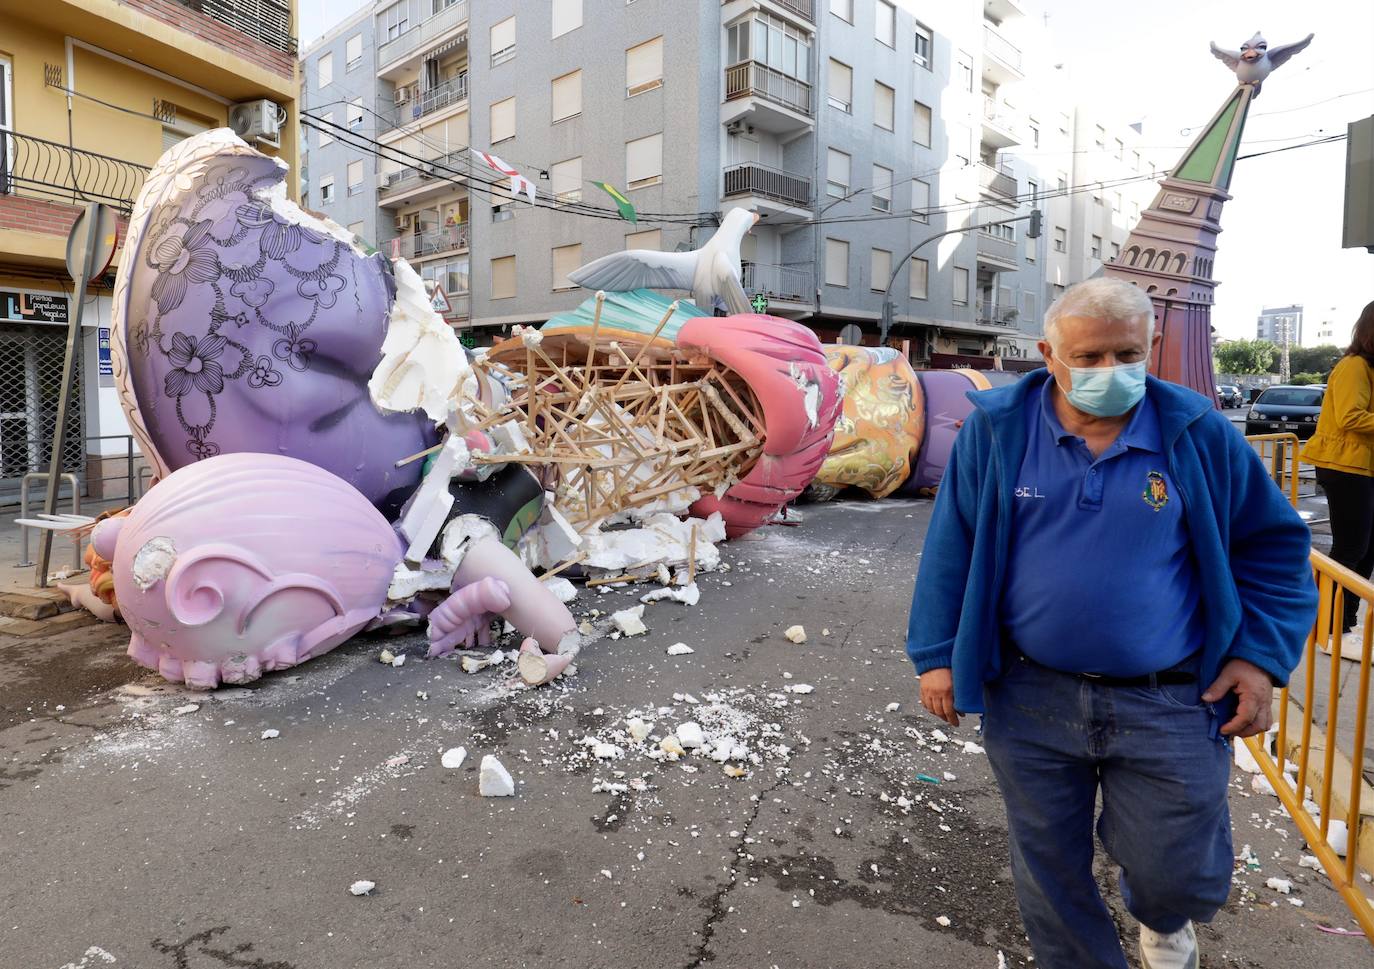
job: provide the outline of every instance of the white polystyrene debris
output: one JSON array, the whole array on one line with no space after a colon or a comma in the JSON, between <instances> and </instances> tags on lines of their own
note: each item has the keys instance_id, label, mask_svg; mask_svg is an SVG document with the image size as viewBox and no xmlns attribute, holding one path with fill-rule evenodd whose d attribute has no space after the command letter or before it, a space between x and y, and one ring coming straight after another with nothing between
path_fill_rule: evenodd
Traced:
<instances>
[{"instance_id":1,"label":"white polystyrene debris","mask_svg":"<svg viewBox=\"0 0 1374 969\"><path fill-rule=\"evenodd\" d=\"M624 756L624 750L618 746L604 741L595 743L592 753L595 758L603 760L611 760L618 759Z\"/></svg>"},{"instance_id":2,"label":"white polystyrene debris","mask_svg":"<svg viewBox=\"0 0 1374 969\"><path fill-rule=\"evenodd\" d=\"M949 739L948 735L944 733L942 729L936 728L931 731L932 739L939 743L947 743Z\"/></svg>"},{"instance_id":3,"label":"white polystyrene debris","mask_svg":"<svg viewBox=\"0 0 1374 969\"><path fill-rule=\"evenodd\" d=\"M963 752L967 754L981 754L985 752L984 747L971 741L966 741L963 746Z\"/></svg>"},{"instance_id":4,"label":"white polystyrene debris","mask_svg":"<svg viewBox=\"0 0 1374 969\"><path fill-rule=\"evenodd\" d=\"M453 402L467 395L466 383L474 393L477 386L465 353L453 329L435 310L420 278L405 260L395 260L393 264L397 295L388 315L386 335L381 349L382 357L367 385L373 403L385 412L404 412L423 409L436 424L447 420Z\"/></svg>"},{"instance_id":5,"label":"white polystyrene debris","mask_svg":"<svg viewBox=\"0 0 1374 969\"><path fill-rule=\"evenodd\" d=\"M184 715L196 712L200 709L199 703L189 703L178 707L172 711L174 715Z\"/></svg>"},{"instance_id":6,"label":"white polystyrene debris","mask_svg":"<svg viewBox=\"0 0 1374 969\"><path fill-rule=\"evenodd\" d=\"M1271 877L1265 882L1267 887L1281 894L1287 895L1291 893L1292 887L1292 881L1275 877Z\"/></svg>"},{"instance_id":7,"label":"white polystyrene debris","mask_svg":"<svg viewBox=\"0 0 1374 969\"><path fill-rule=\"evenodd\" d=\"M667 655L674 656L688 655L694 653L693 649L685 643L679 642L669 646L666 651Z\"/></svg>"},{"instance_id":8,"label":"white polystyrene debris","mask_svg":"<svg viewBox=\"0 0 1374 969\"><path fill-rule=\"evenodd\" d=\"M402 653L397 655L392 659L391 664L394 668L399 668L403 666L406 660L406 654Z\"/></svg>"},{"instance_id":9,"label":"white polystyrene debris","mask_svg":"<svg viewBox=\"0 0 1374 969\"><path fill-rule=\"evenodd\" d=\"M887 705L884 711L890 713L899 712L901 704L895 702Z\"/></svg>"},{"instance_id":10,"label":"white polystyrene debris","mask_svg":"<svg viewBox=\"0 0 1374 969\"><path fill-rule=\"evenodd\" d=\"M1247 744L1238 740L1233 744L1234 750L1234 761L1237 767L1248 774L1259 774L1261 770L1258 763L1250 751Z\"/></svg>"},{"instance_id":11,"label":"white polystyrene debris","mask_svg":"<svg viewBox=\"0 0 1374 969\"><path fill-rule=\"evenodd\" d=\"M280 736L280 730L270 728L263 731L260 739L264 740L275 739Z\"/></svg>"},{"instance_id":12,"label":"white polystyrene debris","mask_svg":"<svg viewBox=\"0 0 1374 969\"><path fill-rule=\"evenodd\" d=\"M485 797L511 796L515 793L514 782L508 771L494 755L484 755L480 765L479 782L479 793Z\"/></svg>"},{"instance_id":13,"label":"white polystyrene debris","mask_svg":"<svg viewBox=\"0 0 1374 969\"><path fill-rule=\"evenodd\" d=\"M1267 778L1262 774L1255 774L1251 779L1251 787L1254 792L1259 793L1263 793L1276 796L1276 792L1274 788Z\"/></svg>"},{"instance_id":14,"label":"white polystyrene debris","mask_svg":"<svg viewBox=\"0 0 1374 969\"><path fill-rule=\"evenodd\" d=\"M441 765L447 769L456 769L462 766L467 754L466 749L461 746L445 750L441 757Z\"/></svg>"},{"instance_id":15,"label":"white polystyrene debris","mask_svg":"<svg viewBox=\"0 0 1374 969\"><path fill-rule=\"evenodd\" d=\"M368 880L358 880L351 884L349 890L352 895L357 896L363 896L368 894L376 887L375 882Z\"/></svg>"},{"instance_id":16,"label":"white polystyrene debris","mask_svg":"<svg viewBox=\"0 0 1374 969\"><path fill-rule=\"evenodd\" d=\"M666 599L670 599L691 606L696 605L700 598L700 592L697 583L693 582L685 586L678 588L667 587L654 590L640 597L641 603L650 603Z\"/></svg>"},{"instance_id":17,"label":"white polystyrene debris","mask_svg":"<svg viewBox=\"0 0 1374 969\"><path fill-rule=\"evenodd\" d=\"M146 591L159 581L165 578L175 563L176 549L171 539L164 537L154 537L144 544L135 554L131 571L134 583L142 591Z\"/></svg>"},{"instance_id":18,"label":"white polystyrene debris","mask_svg":"<svg viewBox=\"0 0 1374 969\"><path fill-rule=\"evenodd\" d=\"M487 433L496 446L498 453L507 454L519 454L528 453L531 449L521 423L514 419L490 428Z\"/></svg>"},{"instance_id":19,"label":"white polystyrene debris","mask_svg":"<svg viewBox=\"0 0 1374 969\"><path fill-rule=\"evenodd\" d=\"M952 923L950 918L942 915L936 918L937 923L944 927L949 927Z\"/></svg>"},{"instance_id":20,"label":"white polystyrene debris","mask_svg":"<svg viewBox=\"0 0 1374 969\"><path fill-rule=\"evenodd\" d=\"M807 639L804 627L800 625L793 625L784 632L784 636L790 641L795 644L803 644Z\"/></svg>"},{"instance_id":21,"label":"white polystyrene debris","mask_svg":"<svg viewBox=\"0 0 1374 969\"><path fill-rule=\"evenodd\" d=\"M470 453L464 438L452 434L445 441L419 486L410 497L397 524L398 531L410 542L404 557L409 561L421 563L446 523L455 500L449 488L453 475L471 466Z\"/></svg>"},{"instance_id":22,"label":"white polystyrene debris","mask_svg":"<svg viewBox=\"0 0 1374 969\"><path fill-rule=\"evenodd\" d=\"M613 623L624 636L633 636L647 633L647 628L642 621L644 607L641 605L636 607L615 612L611 618Z\"/></svg>"},{"instance_id":23,"label":"white polystyrene debris","mask_svg":"<svg viewBox=\"0 0 1374 969\"><path fill-rule=\"evenodd\" d=\"M380 653L378 658L380 662L386 665L391 665L395 659L395 655L388 649L384 648Z\"/></svg>"},{"instance_id":24,"label":"white polystyrene debris","mask_svg":"<svg viewBox=\"0 0 1374 969\"><path fill-rule=\"evenodd\" d=\"M660 741L659 747L670 760L676 760L685 755L686 751L676 735L670 734Z\"/></svg>"},{"instance_id":25,"label":"white polystyrene debris","mask_svg":"<svg viewBox=\"0 0 1374 969\"><path fill-rule=\"evenodd\" d=\"M565 604L574 600L578 594L576 586L569 580L561 576L556 577L544 581L544 585L561 602Z\"/></svg>"},{"instance_id":26,"label":"white polystyrene debris","mask_svg":"<svg viewBox=\"0 0 1374 969\"><path fill-rule=\"evenodd\" d=\"M1316 856L1308 855L1301 855L1299 861L1300 867L1321 870L1322 866L1320 861Z\"/></svg>"},{"instance_id":27,"label":"white polystyrene debris","mask_svg":"<svg viewBox=\"0 0 1374 969\"><path fill-rule=\"evenodd\" d=\"M642 719L637 717L632 717L626 721L626 732L637 742L642 743L649 735L652 729L652 724L646 722Z\"/></svg>"},{"instance_id":28,"label":"white polystyrene debris","mask_svg":"<svg viewBox=\"0 0 1374 969\"><path fill-rule=\"evenodd\" d=\"M1346 822L1338 819L1331 819L1328 824L1327 841L1332 850L1340 857L1345 857L1348 849L1348 828Z\"/></svg>"},{"instance_id":29,"label":"white polystyrene debris","mask_svg":"<svg viewBox=\"0 0 1374 969\"><path fill-rule=\"evenodd\" d=\"M715 544L725 541L725 528L722 516L715 512L708 519L690 518L685 521L665 512L652 514L643 518L641 527L594 533L585 537L584 550L587 554L584 563L587 567L619 573L633 566L655 565L660 562L671 566L687 562L693 528L696 532L695 556L697 571L713 571L720 566L720 554Z\"/></svg>"},{"instance_id":30,"label":"white polystyrene debris","mask_svg":"<svg viewBox=\"0 0 1374 969\"><path fill-rule=\"evenodd\" d=\"M410 600L421 591L447 591L452 585L453 567L427 562L422 568L403 560L395 566L390 584L387 591L387 599L393 602L402 602Z\"/></svg>"},{"instance_id":31,"label":"white polystyrene debris","mask_svg":"<svg viewBox=\"0 0 1374 969\"><path fill-rule=\"evenodd\" d=\"M674 732L682 748L689 749L700 748L705 742L704 732L701 726L693 721L688 721L679 725Z\"/></svg>"},{"instance_id":32,"label":"white polystyrene debris","mask_svg":"<svg viewBox=\"0 0 1374 969\"><path fill-rule=\"evenodd\" d=\"M790 684L784 687L784 692L805 695L814 692L814 686L810 684L801 683L797 684Z\"/></svg>"}]
</instances>

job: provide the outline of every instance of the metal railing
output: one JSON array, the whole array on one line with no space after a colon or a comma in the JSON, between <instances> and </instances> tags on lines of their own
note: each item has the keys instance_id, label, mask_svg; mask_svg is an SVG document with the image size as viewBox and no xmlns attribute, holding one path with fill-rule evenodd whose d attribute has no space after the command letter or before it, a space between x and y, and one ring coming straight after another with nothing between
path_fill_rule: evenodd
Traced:
<instances>
[{"instance_id":1,"label":"metal railing","mask_svg":"<svg viewBox=\"0 0 1374 969\"><path fill-rule=\"evenodd\" d=\"M726 68L725 97L727 101L755 95L809 116L813 115L813 90L811 85L755 61L750 60Z\"/></svg>"},{"instance_id":2,"label":"metal railing","mask_svg":"<svg viewBox=\"0 0 1374 969\"><path fill-rule=\"evenodd\" d=\"M1003 103L1000 103L993 98L985 95L983 99L982 116L986 122L1016 140L1020 138L1016 114Z\"/></svg>"},{"instance_id":3,"label":"metal railing","mask_svg":"<svg viewBox=\"0 0 1374 969\"><path fill-rule=\"evenodd\" d=\"M384 132L406 125L427 115L466 100L468 96L468 72L465 71L425 91L416 91L414 95L403 102L395 103L381 113Z\"/></svg>"},{"instance_id":4,"label":"metal railing","mask_svg":"<svg viewBox=\"0 0 1374 969\"><path fill-rule=\"evenodd\" d=\"M746 293L752 295L761 293L770 298L800 302L811 300L814 287L814 266L810 263L783 265L760 264L751 262L742 262L742 286Z\"/></svg>"},{"instance_id":5,"label":"metal railing","mask_svg":"<svg viewBox=\"0 0 1374 969\"><path fill-rule=\"evenodd\" d=\"M753 162L747 162L727 167L724 171L724 196L752 194L794 206L809 207L812 202L812 183L810 178Z\"/></svg>"},{"instance_id":6,"label":"metal railing","mask_svg":"<svg viewBox=\"0 0 1374 969\"><path fill-rule=\"evenodd\" d=\"M291 35L291 5L285 0L176 0L180 5L204 15L251 37L276 50L293 55L297 54L297 39Z\"/></svg>"},{"instance_id":7,"label":"metal railing","mask_svg":"<svg viewBox=\"0 0 1374 969\"><path fill-rule=\"evenodd\" d=\"M423 231L419 233L410 233L397 237L392 242L392 256L410 259L466 248L470 245L468 226L464 224Z\"/></svg>"},{"instance_id":8,"label":"metal railing","mask_svg":"<svg viewBox=\"0 0 1374 969\"><path fill-rule=\"evenodd\" d=\"M811 23L815 23L814 8L814 0L772 0L773 3L802 17ZM721 0L723 6L733 1L731 0Z\"/></svg>"},{"instance_id":9,"label":"metal railing","mask_svg":"<svg viewBox=\"0 0 1374 969\"><path fill-rule=\"evenodd\" d=\"M64 144L0 129L0 195L11 195L77 204L93 201L103 202L129 215L148 172L148 167L97 153L74 149Z\"/></svg>"},{"instance_id":10,"label":"metal railing","mask_svg":"<svg viewBox=\"0 0 1374 969\"><path fill-rule=\"evenodd\" d=\"M1017 262L1017 247L1014 241L998 237L979 230L977 234L976 248L978 255L998 264L1008 264L1015 266Z\"/></svg>"},{"instance_id":11,"label":"metal railing","mask_svg":"<svg viewBox=\"0 0 1374 969\"><path fill-rule=\"evenodd\" d=\"M468 0L460 0L447 8L420 22L395 38L378 46L377 63L379 68L385 68L393 62L410 54L468 20Z\"/></svg>"},{"instance_id":12,"label":"metal railing","mask_svg":"<svg viewBox=\"0 0 1374 969\"><path fill-rule=\"evenodd\" d=\"M1017 181L1011 169L1003 167L995 168L980 161L977 166L979 187L995 194L1014 199L1017 195Z\"/></svg>"},{"instance_id":13,"label":"metal railing","mask_svg":"<svg viewBox=\"0 0 1374 969\"><path fill-rule=\"evenodd\" d=\"M431 159L427 165L408 166L386 174L379 188L379 200L385 202L389 197L409 191L423 184L431 184L437 187L454 186L461 177L463 152L458 151Z\"/></svg>"},{"instance_id":14,"label":"metal railing","mask_svg":"<svg viewBox=\"0 0 1374 969\"><path fill-rule=\"evenodd\" d=\"M985 51L1019 73L1021 69L1021 51L1000 34L994 27L984 23L984 47Z\"/></svg>"},{"instance_id":15,"label":"metal railing","mask_svg":"<svg viewBox=\"0 0 1374 969\"><path fill-rule=\"evenodd\" d=\"M995 301L986 301L980 298L975 303L977 321L986 324L1013 327L1019 317L1019 310L1014 306L998 306Z\"/></svg>"}]
</instances>

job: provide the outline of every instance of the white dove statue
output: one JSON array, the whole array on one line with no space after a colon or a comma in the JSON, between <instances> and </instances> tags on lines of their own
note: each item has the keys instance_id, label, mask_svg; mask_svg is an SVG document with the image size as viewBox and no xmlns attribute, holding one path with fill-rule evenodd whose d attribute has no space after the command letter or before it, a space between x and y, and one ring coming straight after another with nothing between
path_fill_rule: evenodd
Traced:
<instances>
[{"instance_id":1,"label":"white dove statue","mask_svg":"<svg viewBox=\"0 0 1374 969\"><path fill-rule=\"evenodd\" d=\"M1235 73L1239 83L1251 85L1253 89L1252 99L1259 96L1261 84L1272 72L1309 45L1314 36L1311 32L1301 41L1271 48L1261 34L1257 32L1236 51L1231 51L1220 48L1213 41L1210 45L1211 52Z\"/></svg>"},{"instance_id":2,"label":"white dove statue","mask_svg":"<svg viewBox=\"0 0 1374 969\"><path fill-rule=\"evenodd\" d=\"M665 252L637 249L614 253L595 260L570 273L568 278L575 284L592 290L619 291L647 288L690 291L698 307L709 312L718 296L731 314L751 313L752 309L743 289L741 279L741 243L744 236L760 218L757 214L741 208L733 208L725 216L720 226L701 248L686 252Z\"/></svg>"}]
</instances>

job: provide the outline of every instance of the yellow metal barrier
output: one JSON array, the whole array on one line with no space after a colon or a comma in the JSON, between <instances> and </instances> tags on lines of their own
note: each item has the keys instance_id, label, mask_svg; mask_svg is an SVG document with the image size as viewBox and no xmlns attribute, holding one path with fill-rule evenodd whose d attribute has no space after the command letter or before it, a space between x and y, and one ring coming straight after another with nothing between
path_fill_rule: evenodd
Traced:
<instances>
[{"instance_id":1,"label":"yellow metal barrier","mask_svg":"<svg viewBox=\"0 0 1374 969\"><path fill-rule=\"evenodd\" d=\"M1295 507L1299 497L1299 458L1300 442L1295 433L1287 432L1246 436L1247 440L1270 469L1271 476L1282 492L1287 495Z\"/></svg>"}]
</instances>

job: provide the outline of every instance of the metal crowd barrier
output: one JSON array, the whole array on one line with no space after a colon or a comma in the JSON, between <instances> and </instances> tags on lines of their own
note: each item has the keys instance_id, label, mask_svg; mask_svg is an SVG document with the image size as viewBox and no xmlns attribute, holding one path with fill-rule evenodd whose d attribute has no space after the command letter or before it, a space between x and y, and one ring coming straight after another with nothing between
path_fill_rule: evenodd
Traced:
<instances>
[{"instance_id":1,"label":"metal crowd barrier","mask_svg":"<svg viewBox=\"0 0 1374 969\"><path fill-rule=\"evenodd\" d=\"M29 496L31 483L38 482L46 483L48 479L48 472L30 472L21 478L20 519L29 519ZM80 489L77 476L71 473L63 473L58 477L70 487L71 514L80 515L81 502ZM17 567L32 567L35 563L29 559L29 541L30 527L21 525L21 561L17 563ZM78 536L73 543L72 572L80 572L84 567L82 560L82 541ZM61 485L59 483L59 499Z\"/></svg>"}]
</instances>

